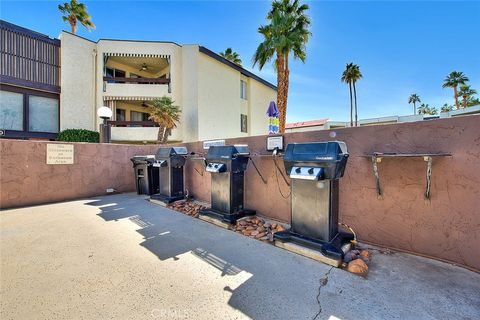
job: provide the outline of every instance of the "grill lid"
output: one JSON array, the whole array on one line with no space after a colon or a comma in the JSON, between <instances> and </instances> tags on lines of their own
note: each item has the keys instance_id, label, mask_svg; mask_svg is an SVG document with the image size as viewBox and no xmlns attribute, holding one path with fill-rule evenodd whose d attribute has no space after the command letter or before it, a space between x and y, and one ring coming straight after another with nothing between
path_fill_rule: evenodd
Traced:
<instances>
[{"instance_id":1,"label":"grill lid","mask_svg":"<svg viewBox=\"0 0 480 320\"><path fill-rule=\"evenodd\" d=\"M318 162L335 161L341 159L343 156L348 155L346 144L344 142L336 141L330 141L328 142L297 143L288 144L285 154L284 159L289 161L312 162Z\"/></svg>"},{"instance_id":2,"label":"grill lid","mask_svg":"<svg viewBox=\"0 0 480 320\"><path fill-rule=\"evenodd\" d=\"M298 143L288 144L284 157L285 169L291 178L312 180L337 179L343 176L348 157L347 148L345 142L333 141L326 142Z\"/></svg>"},{"instance_id":3,"label":"grill lid","mask_svg":"<svg viewBox=\"0 0 480 320\"><path fill-rule=\"evenodd\" d=\"M168 158L172 156L178 155L182 155L183 156L188 154L186 147L162 147L160 148L159 148L156 154L156 157L159 158Z\"/></svg>"},{"instance_id":4,"label":"grill lid","mask_svg":"<svg viewBox=\"0 0 480 320\"><path fill-rule=\"evenodd\" d=\"M155 159L155 155L135 155L129 160L131 160L133 164L138 164L153 163Z\"/></svg>"},{"instance_id":5,"label":"grill lid","mask_svg":"<svg viewBox=\"0 0 480 320\"><path fill-rule=\"evenodd\" d=\"M237 157L242 157L249 156L249 150L247 145L227 145L225 146L210 146L206 158L207 161L212 160L230 160Z\"/></svg>"}]
</instances>

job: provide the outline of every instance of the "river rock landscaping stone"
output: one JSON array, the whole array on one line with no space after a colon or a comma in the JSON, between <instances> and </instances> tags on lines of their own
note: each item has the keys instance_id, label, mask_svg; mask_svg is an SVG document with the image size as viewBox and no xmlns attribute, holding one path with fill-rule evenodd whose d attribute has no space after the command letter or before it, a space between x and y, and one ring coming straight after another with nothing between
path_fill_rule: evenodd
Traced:
<instances>
[{"instance_id":1,"label":"river rock landscaping stone","mask_svg":"<svg viewBox=\"0 0 480 320\"><path fill-rule=\"evenodd\" d=\"M258 217L248 217L237 221L237 224L233 225L231 229L236 232L255 239L268 242L273 242L273 233L280 231L284 231L285 229L281 224L277 223L273 223L267 222L263 219Z\"/></svg>"},{"instance_id":2,"label":"river rock landscaping stone","mask_svg":"<svg viewBox=\"0 0 480 320\"><path fill-rule=\"evenodd\" d=\"M173 209L173 210L181 212L193 217L198 217L199 213L200 210L205 208L207 207L203 205L192 200L180 200L167 205L167 208Z\"/></svg>"},{"instance_id":3,"label":"river rock landscaping stone","mask_svg":"<svg viewBox=\"0 0 480 320\"><path fill-rule=\"evenodd\" d=\"M366 276L368 272L368 265L361 259L356 259L351 261L350 261L347 266L347 271L362 276Z\"/></svg>"}]
</instances>

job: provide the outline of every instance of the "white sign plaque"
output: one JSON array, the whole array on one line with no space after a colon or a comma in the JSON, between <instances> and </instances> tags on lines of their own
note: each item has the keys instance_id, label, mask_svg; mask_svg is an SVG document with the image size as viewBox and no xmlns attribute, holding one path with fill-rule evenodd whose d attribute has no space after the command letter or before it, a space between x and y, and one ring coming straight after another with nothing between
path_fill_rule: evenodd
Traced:
<instances>
[{"instance_id":1,"label":"white sign plaque","mask_svg":"<svg viewBox=\"0 0 480 320\"><path fill-rule=\"evenodd\" d=\"M60 164L74 164L74 145L66 144L47 144L46 161L47 164L53 164L51 165Z\"/></svg>"},{"instance_id":2,"label":"white sign plaque","mask_svg":"<svg viewBox=\"0 0 480 320\"><path fill-rule=\"evenodd\" d=\"M203 144L203 149L209 149L210 146L225 146L225 140L212 140L208 141L204 141Z\"/></svg>"},{"instance_id":3,"label":"white sign plaque","mask_svg":"<svg viewBox=\"0 0 480 320\"><path fill-rule=\"evenodd\" d=\"M283 150L283 136L268 136L267 139L267 151L273 151L274 149Z\"/></svg>"}]
</instances>

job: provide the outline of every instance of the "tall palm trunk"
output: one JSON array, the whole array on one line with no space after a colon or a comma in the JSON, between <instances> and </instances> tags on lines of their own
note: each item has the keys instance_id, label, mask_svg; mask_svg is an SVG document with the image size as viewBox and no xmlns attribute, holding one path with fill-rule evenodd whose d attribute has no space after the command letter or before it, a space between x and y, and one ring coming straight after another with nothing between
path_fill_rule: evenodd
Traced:
<instances>
[{"instance_id":1,"label":"tall palm trunk","mask_svg":"<svg viewBox=\"0 0 480 320\"><path fill-rule=\"evenodd\" d=\"M163 138L162 143L163 144L167 143L168 139L171 134L172 129L168 128L166 128L164 134Z\"/></svg>"},{"instance_id":2,"label":"tall palm trunk","mask_svg":"<svg viewBox=\"0 0 480 320\"><path fill-rule=\"evenodd\" d=\"M350 101L350 126L353 127L353 106L352 89L352 83L350 80L349 85Z\"/></svg>"},{"instance_id":3,"label":"tall palm trunk","mask_svg":"<svg viewBox=\"0 0 480 320\"><path fill-rule=\"evenodd\" d=\"M158 133L157 138L157 142L159 143L163 143L164 138L165 134L165 127L163 125L159 125Z\"/></svg>"},{"instance_id":4,"label":"tall palm trunk","mask_svg":"<svg viewBox=\"0 0 480 320\"><path fill-rule=\"evenodd\" d=\"M279 129L280 133L284 133L285 129L286 113L285 87L284 55L277 51L276 67L277 65L277 105L280 113L279 118Z\"/></svg>"},{"instance_id":5,"label":"tall palm trunk","mask_svg":"<svg viewBox=\"0 0 480 320\"><path fill-rule=\"evenodd\" d=\"M417 103L413 102L414 108L414 115L416 115L416 104Z\"/></svg>"},{"instance_id":6,"label":"tall palm trunk","mask_svg":"<svg viewBox=\"0 0 480 320\"><path fill-rule=\"evenodd\" d=\"M456 107L457 111L460 108L458 99L457 86L455 86L453 87L454 93L454 95Z\"/></svg>"},{"instance_id":7,"label":"tall palm trunk","mask_svg":"<svg viewBox=\"0 0 480 320\"><path fill-rule=\"evenodd\" d=\"M354 100L355 102L355 126L358 126L358 118L357 107L357 103L356 86L356 81L353 81Z\"/></svg>"},{"instance_id":8,"label":"tall palm trunk","mask_svg":"<svg viewBox=\"0 0 480 320\"><path fill-rule=\"evenodd\" d=\"M77 27L76 25L77 21L75 16L73 14L69 16L69 21L71 28L71 33L76 34Z\"/></svg>"},{"instance_id":9,"label":"tall palm trunk","mask_svg":"<svg viewBox=\"0 0 480 320\"><path fill-rule=\"evenodd\" d=\"M284 110L285 110L283 118L283 124L284 122L282 134L283 133L284 133L286 122L286 116L288 105L288 101L289 81L289 76L288 55L288 51L285 55L284 77Z\"/></svg>"},{"instance_id":10,"label":"tall palm trunk","mask_svg":"<svg viewBox=\"0 0 480 320\"><path fill-rule=\"evenodd\" d=\"M462 104L462 108L466 108L468 103L468 97L467 95L463 95L462 97L463 99Z\"/></svg>"}]
</instances>

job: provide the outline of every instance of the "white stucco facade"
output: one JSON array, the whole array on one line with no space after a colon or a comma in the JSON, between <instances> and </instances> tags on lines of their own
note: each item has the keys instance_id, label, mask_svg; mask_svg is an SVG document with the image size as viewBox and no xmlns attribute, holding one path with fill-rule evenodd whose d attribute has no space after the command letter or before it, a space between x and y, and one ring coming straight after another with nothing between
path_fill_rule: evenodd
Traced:
<instances>
[{"instance_id":1,"label":"white stucco facade","mask_svg":"<svg viewBox=\"0 0 480 320\"><path fill-rule=\"evenodd\" d=\"M142 112L141 106L146 105L153 99L165 96L171 97L182 110L181 120L169 140L186 142L201 140L268 134L268 120L265 113L270 101L276 101L276 88L243 68L234 65L209 50L198 45L180 45L170 42L127 41L119 40L101 40L94 42L62 31L61 37L62 77L61 112L61 128L83 128L97 131L101 120L96 115L96 109L103 105L113 108L114 116L117 108L122 109L122 115L127 121L134 117L128 114L124 117L124 112ZM104 81L106 67L121 70L122 77L129 78L133 76L153 79L153 75L140 70L136 64L144 57L165 57L163 61L168 61L168 66L160 66L155 78L169 78L170 84L160 84ZM112 139L122 141L150 141L156 137L155 128L120 127L112 129ZM242 98L240 93L241 79L247 86L247 99ZM247 133L241 130L241 114L246 115L247 123ZM133 56L135 63L121 64Z\"/></svg>"}]
</instances>

